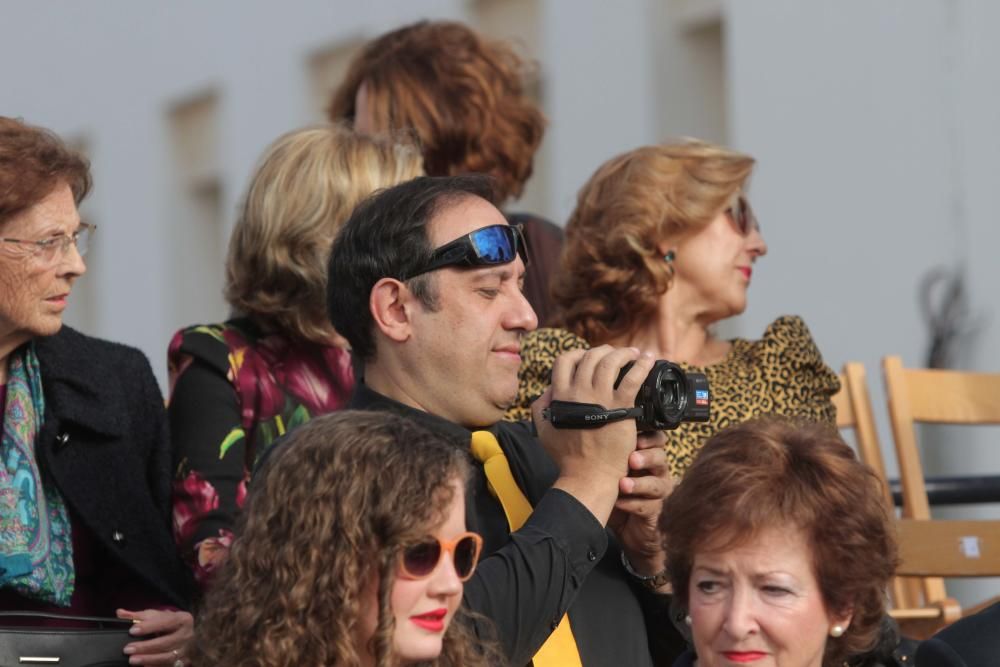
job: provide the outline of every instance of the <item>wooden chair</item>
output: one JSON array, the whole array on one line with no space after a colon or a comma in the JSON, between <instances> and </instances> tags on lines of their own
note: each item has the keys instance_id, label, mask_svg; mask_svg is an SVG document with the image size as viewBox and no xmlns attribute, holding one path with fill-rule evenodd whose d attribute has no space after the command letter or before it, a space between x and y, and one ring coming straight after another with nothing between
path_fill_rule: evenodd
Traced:
<instances>
[{"instance_id":1,"label":"wooden chair","mask_svg":"<svg viewBox=\"0 0 1000 667\"><path fill-rule=\"evenodd\" d=\"M883 370L888 399L889 414L899 465L903 500L902 515L904 519L929 520L931 516L924 476L915 431L915 423L972 424L1000 424L1000 374L990 374L941 370L904 368L898 355L883 358ZM963 570L958 568L944 572L908 573L922 578L918 593L921 599L914 606L927 607L937 605L948 616L952 615L942 576L979 576L975 574L954 574ZM932 540L925 548L933 548L935 540L944 539L940 533L926 532L922 539ZM918 540L919 534L900 533L904 540ZM907 545L912 555L916 546ZM918 529L906 527L902 531L914 531ZM901 526L920 525L901 522ZM988 536L992 539L997 534L990 532ZM972 522L957 522L971 526ZM972 568L975 563L964 563ZM927 531L944 529L926 528Z\"/></svg>"},{"instance_id":2,"label":"wooden chair","mask_svg":"<svg viewBox=\"0 0 1000 667\"><path fill-rule=\"evenodd\" d=\"M899 577L918 577L925 581L941 581L940 577L971 577L1000 576L1000 521L971 521L908 519L897 520L901 565L896 569ZM925 638L963 615L963 611L957 601L942 594L939 598L929 599L921 606L891 611L892 615L897 619L907 635L917 638ZM990 600L974 607L964 610L965 614L973 613L996 601Z\"/></svg>"},{"instance_id":3,"label":"wooden chair","mask_svg":"<svg viewBox=\"0 0 1000 667\"><path fill-rule=\"evenodd\" d=\"M837 425L839 429L853 432L860 459L871 467L881 481L887 507L895 508L876 429L864 365L859 362L847 362L839 376L841 390L831 398L837 410ZM922 620L928 616L927 612L915 609L917 588L898 577L894 577L891 586L892 613L902 625L911 619ZM932 616L940 615L935 611Z\"/></svg>"},{"instance_id":4,"label":"wooden chair","mask_svg":"<svg viewBox=\"0 0 1000 667\"><path fill-rule=\"evenodd\" d=\"M832 399L837 411L837 427L842 430L850 430L854 433L859 455L862 461L871 467L883 483L886 501L889 507L893 507L893 501L873 415L864 366L859 362L847 362L839 376L841 389Z\"/></svg>"}]
</instances>

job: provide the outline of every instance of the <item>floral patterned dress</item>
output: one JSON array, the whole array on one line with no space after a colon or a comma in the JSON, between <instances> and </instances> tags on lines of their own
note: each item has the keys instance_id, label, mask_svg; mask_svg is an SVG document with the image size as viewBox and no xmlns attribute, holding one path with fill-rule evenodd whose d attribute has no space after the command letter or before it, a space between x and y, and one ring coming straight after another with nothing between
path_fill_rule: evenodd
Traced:
<instances>
[{"instance_id":1,"label":"floral patterned dress","mask_svg":"<svg viewBox=\"0 0 1000 667\"><path fill-rule=\"evenodd\" d=\"M175 468L173 488L173 527L176 542L202 588L210 581L212 571L225 560L232 540L234 520L245 499L247 482L256 461L279 436L312 418L342 408L350 397L354 382L349 353L341 348L291 340L282 334L262 332L250 318L238 318L219 324L188 327L175 334L167 350L170 385L169 413Z\"/></svg>"}]
</instances>

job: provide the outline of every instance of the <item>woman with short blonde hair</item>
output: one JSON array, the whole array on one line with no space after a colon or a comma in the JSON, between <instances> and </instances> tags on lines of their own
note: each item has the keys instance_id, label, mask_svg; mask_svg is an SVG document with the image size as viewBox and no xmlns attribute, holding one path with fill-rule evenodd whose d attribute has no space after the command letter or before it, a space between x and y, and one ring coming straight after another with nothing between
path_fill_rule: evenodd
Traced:
<instances>
[{"instance_id":1,"label":"woman with short blonde hair","mask_svg":"<svg viewBox=\"0 0 1000 667\"><path fill-rule=\"evenodd\" d=\"M346 344L329 323L326 312L327 258L334 236L358 203L374 191L421 175L422 161L416 147L391 140L361 136L342 125L298 129L281 137L266 151L252 179L241 215L232 233L226 268L225 295L235 315L224 323L188 327L174 334L168 352L171 392L169 410L176 475L174 483L174 530L182 553L202 585L228 552L235 515L243 503L246 481L256 459L283 433L315 416L343 407L353 387L353 374Z\"/></svg>"},{"instance_id":2,"label":"woman with short blonde hair","mask_svg":"<svg viewBox=\"0 0 1000 667\"><path fill-rule=\"evenodd\" d=\"M231 236L226 267L225 298L235 310L308 342L328 343L334 332L325 311L327 270L326 257L337 231L359 202L374 191L422 175L420 157L412 145L371 139L357 134L343 125L307 128L286 134L275 142L264 155L248 192L243 210Z\"/></svg>"},{"instance_id":3,"label":"woman with short blonde hair","mask_svg":"<svg viewBox=\"0 0 1000 667\"><path fill-rule=\"evenodd\" d=\"M507 415L510 419L530 419L529 403L549 385L553 360L564 351L605 344L638 348L707 376L712 395L709 421L681 423L678 429L667 431L666 455L673 475L682 475L705 440L721 428L768 412L834 424L835 411L830 397L840 388L837 376L825 363L802 318L783 315L770 324L759 340L718 338L713 325L745 311L755 265L768 249L748 201L747 188L755 160L746 154L693 139L674 143L640 147L617 156L602 164L579 192L576 207L568 221L560 269L552 286L556 328L539 329L522 340L519 396Z\"/></svg>"},{"instance_id":4,"label":"woman with short blonde hair","mask_svg":"<svg viewBox=\"0 0 1000 667\"><path fill-rule=\"evenodd\" d=\"M645 146L618 156L601 165L580 193L578 202L567 225L567 241L553 289L560 324L588 340L605 340L624 335L655 314L660 296L670 287L672 268L658 248L666 239L699 232L745 188L755 163L752 157L696 140L683 143Z\"/></svg>"}]
</instances>

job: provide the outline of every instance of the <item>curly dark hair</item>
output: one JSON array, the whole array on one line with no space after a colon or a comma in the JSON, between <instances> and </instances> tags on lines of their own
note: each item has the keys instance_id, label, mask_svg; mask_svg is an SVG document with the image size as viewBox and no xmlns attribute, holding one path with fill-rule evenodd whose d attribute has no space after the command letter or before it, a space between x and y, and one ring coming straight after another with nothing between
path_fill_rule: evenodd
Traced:
<instances>
[{"instance_id":1,"label":"curly dark hair","mask_svg":"<svg viewBox=\"0 0 1000 667\"><path fill-rule=\"evenodd\" d=\"M745 422L721 431L709 439L663 506L660 525L664 538L674 593L682 607L688 608L689 584L695 556L701 548L724 549L744 544L769 526L794 525L802 529L810 545L813 568L826 608L840 613L852 610L851 624L841 637L827 640L823 664L827 667L841 664L850 657L869 652L879 641L886 612L886 588L898 563L896 539L879 479L827 425L768 417Z\"/></svg>"},{"instance_id":2,"label":"curly dark hair","mask_svg":"<svg viewBox=\"0 0 1000 667\"><path fill-rule=\"evenodd\" d=\"M29 125L20 120L0 116L0 225L50 195L62 182L70 187L77 206L86 197L92 185L89 163L83 156L72 150L54 133L44 128Z\"/></svg>"},{"instance_id":3,"label":"curly dark hair","mask_svg":"<svg viewBox=\"0 0 1000 667\"><path fill-rule=\"evenodd\" d=\"M602 164L579 192L576 207L568 220L560 268L554 275L552 291L555 310L554 322L596 345L633 332L655 314L659 297L668 289L670 274L658 247L661 242L698 229L710 223L745 186L753 167L754 158L700 141L640 147L617 156Z\"/></svg>"},{"instance_id":4,"label":"curly dark hair","mask_svg":"<svg viewBox=\"0 0 1000 667\"><path fill-rule=\"evenodd\" d=\"M457 479L464 485L470 473L468 453L406 418L386 413L343 411L316 418L296 430L261 466L253 482L229 557L206 598L189 652L192 664L222 667L300 667L304 665L360 666L356 637L363 610L363 591L373 576L378 575L378 624L369 646L378 666L395 665L392 642L394 623L390 600L402 546L422 538L443 520L454 494L451 484ZM484 649L472 641L470 627L460 610L445 635L443 651L433 666L487 665Z\"/></svg>"},{"instance_id":5,"label":"curly dark hair","mask_svg":"<svg viewBox=\"0 0 1000 667\"><path fill-rule=\"evenodd\" d=\"M434 177L482 172L493 177L497 184L495 204L500 205L510 197L517 198L531 174L534 154L541 142L546 119L535 103L525 95L524 82L527 65L508 44L486 40L462 23L421 21L387 33L369 42L351 64L343 82L334 93L327 113L332 120L354 120L356 93L364 85L375 131L413 131L421 143L426 173Z\"/></svg>"}]
</instances>

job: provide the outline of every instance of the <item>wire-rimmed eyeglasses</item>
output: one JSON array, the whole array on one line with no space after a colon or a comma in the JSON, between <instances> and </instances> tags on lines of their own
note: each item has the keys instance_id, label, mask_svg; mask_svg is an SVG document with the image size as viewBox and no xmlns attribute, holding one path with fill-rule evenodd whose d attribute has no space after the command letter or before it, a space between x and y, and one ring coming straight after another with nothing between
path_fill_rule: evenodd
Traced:
<instances>
[{"instance_id":1,"label":"wire-rimmed eyeglasses","mask_svg":"<svg viewBox=\"0 0 1000 667\"><path fill-rule=\"evenodd\" d=\"M81 223L75 232L71 235L64 234L40 240L27 240L11 238L0 238L0 242L14 244L26 249L28 253L37 259L45 263L53 263L65 255L71 245L75 246L80 256L84 256L88 249L90 240L96 229L96 225L85 223Z\"/></svg>"}]
</instances>

